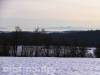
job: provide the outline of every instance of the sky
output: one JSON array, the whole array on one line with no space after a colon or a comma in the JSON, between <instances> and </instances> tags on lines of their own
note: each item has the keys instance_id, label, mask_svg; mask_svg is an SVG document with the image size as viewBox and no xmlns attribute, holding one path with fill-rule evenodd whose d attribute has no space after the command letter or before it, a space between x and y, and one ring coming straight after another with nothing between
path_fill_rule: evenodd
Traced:
<instances>
[{"instance_id":1,"label":"sky","mask_svg":"<svg viewBox=\"0 0 100 75\"><path fill-rule=\"evenodd\" d=\"M59 30L57 31L64 30L93 30L100 29L100 0L0 0L0 30L7 30L11 31L14 30L15 27L18 26L23 30L32 31L36 28L38 27L41 28L45 28L47 30Z\"/></svg>"}]
</instances>

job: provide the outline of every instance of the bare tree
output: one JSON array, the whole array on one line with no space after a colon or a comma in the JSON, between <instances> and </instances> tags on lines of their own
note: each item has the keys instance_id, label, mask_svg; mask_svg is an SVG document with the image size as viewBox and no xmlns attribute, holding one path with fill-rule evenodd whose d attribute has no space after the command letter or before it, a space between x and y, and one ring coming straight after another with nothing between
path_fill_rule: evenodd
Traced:
<instances>
[{"instance_id":1,"label":"bare tree","mask_svg":"<svg viewBox=\"0 0 100 75\"><path fill-rule=\"evenodd\" d=\"M16 26L15 29L16 32L19 32L23 30L18 26Z\"/></svg>"}]
</instances>

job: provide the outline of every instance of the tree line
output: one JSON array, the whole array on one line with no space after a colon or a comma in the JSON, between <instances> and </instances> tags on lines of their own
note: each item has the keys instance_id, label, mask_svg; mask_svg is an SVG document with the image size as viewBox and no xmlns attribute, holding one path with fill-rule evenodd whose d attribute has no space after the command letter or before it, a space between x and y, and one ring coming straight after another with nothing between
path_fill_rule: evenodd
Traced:
<instances>
[{"instance_id":1,"label":"tree line","mask_svg":"<svg viewBox=\"0 0 100 75\"><path fill-rule=\"evenodd\" d=\"M84 51L86 47L93 47L91 46L97 47L97 51L96 49L95 53L98 58L100 54L99 46L100 44L100 31L76 31L60 32L61 33L57 32L48 33L44 32L34 32L17 31L13 32L1 32L0 35L0 45L2 48L0 50L0 55L9 56L9 46L13 46L14 48L14 56L16 56L17 48L18 45L26 45L26 46L28 45L33 46L31 45L38 46L42 46L40 45L48 47L51 45L56 46L59 48L61 46L68 46L72 48L73 49L70 49L71 52L69 56L72 57L76 57L78 56L83 57L79 54L77 54L77 47L82 47L83 49L81 50L80 48L80 50L83 54L87 51ZM67 55L66 57L68 57Z\"/></svg>"}]
</instances>

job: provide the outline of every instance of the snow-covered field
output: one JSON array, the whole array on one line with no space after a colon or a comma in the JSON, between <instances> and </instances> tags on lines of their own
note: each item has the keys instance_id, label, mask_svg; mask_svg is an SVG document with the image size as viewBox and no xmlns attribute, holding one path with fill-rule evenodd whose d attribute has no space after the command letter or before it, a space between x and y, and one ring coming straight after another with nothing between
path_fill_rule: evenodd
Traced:
<instances>
[{"instance_id":1,"label":"snow-covered field","mask_svg":"<svg viewBox=\"0 0 100 75\"><path fill-rule=\"evenodd\" d=\"M100 75L100 59L94 58L49 58L41 57L37 58L33 57L25 57L27 58L23 57L22 58L14 57L9 57L11 58L5 57L1 57L0 60L0 75Z\"/></svg>"}]
</instances>

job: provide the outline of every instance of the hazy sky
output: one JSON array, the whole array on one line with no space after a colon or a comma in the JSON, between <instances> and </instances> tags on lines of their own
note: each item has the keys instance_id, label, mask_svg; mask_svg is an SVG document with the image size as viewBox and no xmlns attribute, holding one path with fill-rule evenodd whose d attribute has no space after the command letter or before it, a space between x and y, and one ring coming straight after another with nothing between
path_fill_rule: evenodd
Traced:
<instances>
[{"instance_id":1,"label":"hazy sky","mask_svg":"<svg viewBox=\"0 0 100 75\"><path fill-rule=\"evenodd\" d=\"M58 28L55 30L63 30L65 27L65 30L73 30L90 29L100 29L100 0L0 0L0 30L13 30L15 26L19 26L24 30L34 30L38 25L41 28L47 28L45 29L50 30L49 28L53 29Z\"/></svg>"}]
</instances>

